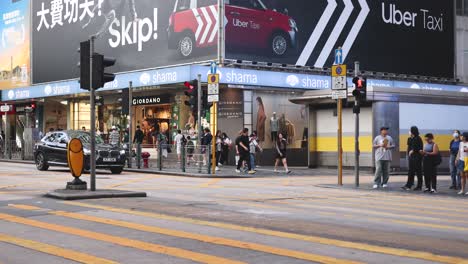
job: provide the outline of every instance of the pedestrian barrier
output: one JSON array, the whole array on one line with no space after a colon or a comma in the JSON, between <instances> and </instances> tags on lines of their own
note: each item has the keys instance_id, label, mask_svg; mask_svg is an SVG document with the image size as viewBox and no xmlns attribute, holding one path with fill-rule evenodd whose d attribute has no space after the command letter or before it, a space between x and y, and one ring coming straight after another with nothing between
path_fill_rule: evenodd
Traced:
<instances>
[{"instance_id":1,"label":"pedestrian barrier","mask_svg":"<svg viewBox=\"0 0 468 264\"><path fill-rule=\"evenodd\" d=\"M174 145L170 144L153 145L143 144L139 146L135 144L132 151L128 152L130 156L127 162L128 167L131 168L159 171L185 172L192 173L202 173L206 174L211 172L211 161L210 157L211 146L184 146L177 149ZM141 154L139 155L138 148L141 148Z\"/></svg>"},{"instance_id":2,"label":"pedestrian barrier","mask_svg":"<svg viewBox=\"0 0 468 264\"><path fill-rule=\"evenodd\" d=\"M27 143L22 140L9 140L6 145L4 141L0 146L0 159L21 160L33 160L34 158L34 146L37 142L33 142Z\"/></svg>"}]
</instances>

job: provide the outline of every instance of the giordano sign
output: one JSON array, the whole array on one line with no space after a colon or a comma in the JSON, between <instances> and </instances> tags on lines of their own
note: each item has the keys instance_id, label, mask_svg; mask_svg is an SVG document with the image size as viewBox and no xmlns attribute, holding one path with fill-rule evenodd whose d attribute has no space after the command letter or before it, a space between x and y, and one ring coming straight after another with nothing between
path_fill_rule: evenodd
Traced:
<instances>
[{"instance_id":1,"label":"giordano sign","mask_svg":"<svg viewBox=\"0 0 468 264\"><path fill-rule=\"evenodd\" d=\"M150 105L165 104L169 104L170 102L170 96L168 95L159 95L155 96L151 96L139 97L134 97L132 100L132 105L136 106L139 105Z\"/></svg>"}]
</instances>

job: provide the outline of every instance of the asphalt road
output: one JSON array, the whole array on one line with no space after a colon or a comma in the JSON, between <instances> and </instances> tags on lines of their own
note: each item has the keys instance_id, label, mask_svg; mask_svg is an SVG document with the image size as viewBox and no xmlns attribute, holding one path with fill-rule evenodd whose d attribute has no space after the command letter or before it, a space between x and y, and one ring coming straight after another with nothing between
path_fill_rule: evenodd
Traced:
<instances>
[{"instance_id":1,"label":"asphalt road","mask_svg":"<svg viewBox=\"0 0 468 264\"><path fill-rule=\"evenodd\" d=\"M429 195L396 191L404 177L392 177L390 191L372 191L368 189L335 188L336 177L319 175L316 170L309 176L282 176L251 178L219 178L213 179L130 173L120 175L98 174L97 188L147 191L149 198L85 200L70 202L58 201L42 197L48 190L63 188L70 176L65 169L38 173L32 165L22 164L0 163L0 263L216 263L390 263L468 263L468 198L440 195ZM371 176L363 176L361 181L365 187L370 184ZM351 184L354 178L346 175L344 183ZM324 171L324 175L330 175L330 171Z\"/></svg>"}]
</instances>

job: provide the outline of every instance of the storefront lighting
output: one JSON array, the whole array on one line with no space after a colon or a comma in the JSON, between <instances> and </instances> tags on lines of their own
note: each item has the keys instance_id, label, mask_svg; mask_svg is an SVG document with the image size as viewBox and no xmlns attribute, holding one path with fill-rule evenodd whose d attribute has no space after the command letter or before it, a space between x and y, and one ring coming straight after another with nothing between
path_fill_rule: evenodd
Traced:
<instances>
[{"instance_id":1,"label":"storefront lighting","mask_svg":"<svg viewBox=\"0 0 468 264\"><path fill-rule=\"evenodd\" d=\"M63 105L68 105L68 101L61 101L60 103Z\"/></svg>"}]
</instances>

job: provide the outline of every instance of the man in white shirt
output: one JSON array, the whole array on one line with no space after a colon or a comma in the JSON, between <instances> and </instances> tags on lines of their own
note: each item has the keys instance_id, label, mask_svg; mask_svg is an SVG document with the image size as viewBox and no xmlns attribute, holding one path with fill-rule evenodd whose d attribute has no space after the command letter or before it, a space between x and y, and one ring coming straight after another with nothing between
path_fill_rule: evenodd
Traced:
<instances>
[{"instance_id":1,"label":"man in white shirt","mask_svg":"<svg viewBox=\"0 0 468 264\"><path fill-rule=\"evenodd\" d=\"M390 166L392 159L392 149L395 147L393 139L388 134L388 127L381 127L380 131L380 135L375 138L373 142L373 146L375 150L375 155L376 169L373 188L376 189L380 187L384 188L388 187L389 174L390 170Z\"/></svg>"},{"instance_id":2,"label":"man in white shirt","mask_svg":"<svg viewBox=\"0 0 468 264\"><path fill-rule=\"evenodd\" d=\"M181 133L181 129L177 130L177 134L174 139L174 144L176 151L179 163L181 161L181 157L182 147L183 135Z\"/></svg>"}]
</instances>

